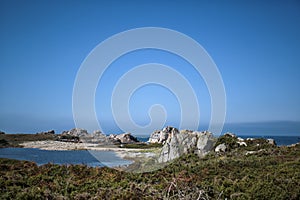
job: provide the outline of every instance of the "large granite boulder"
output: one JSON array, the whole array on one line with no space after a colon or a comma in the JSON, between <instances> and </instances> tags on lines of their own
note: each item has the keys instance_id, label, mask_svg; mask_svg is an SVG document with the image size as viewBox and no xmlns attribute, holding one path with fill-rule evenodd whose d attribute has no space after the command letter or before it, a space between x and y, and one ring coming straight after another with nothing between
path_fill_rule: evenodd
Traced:
<instances>
[{"instance_id":1,"label":"large granite boulder","mask_svg":"<svg viewBox=\"0 0 300 200\"><path fill-rule=\"evenodd\" d=\"M165 143L158 158L158 162L162 163L167 162L179 157L184 154L191 153L191 152L195 153L200 157L202 157L208 153L212 150L215 143L215 139L213 136L213 134L207 131L202 132L185 130L180 132L176 131L172 132L169 136L165 142Z\"/></svg>"},{"instance_id":2,"label":"large granite boulder","mask_svg":"<svg viewBox=\"0 0 300 200\"><path fill-rule=\"evenodd\" d=\"M178 129L177 129L173 127L168 126L166 127L162 130L157 130L153 132L150 136L149 140L147 141L150 143L157 143L164 144L171 134L174 134L179 133Z\"/></svg>"}]
</instances>

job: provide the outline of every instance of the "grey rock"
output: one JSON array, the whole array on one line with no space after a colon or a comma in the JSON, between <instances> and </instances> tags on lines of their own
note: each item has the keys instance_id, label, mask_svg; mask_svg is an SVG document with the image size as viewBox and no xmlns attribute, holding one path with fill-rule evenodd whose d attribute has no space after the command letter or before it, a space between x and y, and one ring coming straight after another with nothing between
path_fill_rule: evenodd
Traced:
<instances>
[{"instance_id":1,"label":"grey rock","mask_svg":"<svg viewBox=\"0 0 300 200\"><path fill-rule=\"evenodd\" d=\"M220 144L215 148L215 152L226 152L227 147L226 146L223 142L222 144Z\"/></svg>"},{"instance_id":2,"label":"grey rock","mask_svg":"<svg viewBox=\"0 0 300 200\"><path fill-rule=\"evenodd\" d=\"M195 153L200 157L204 156L205 155L212 150L215 141L212 133L205 131L206 132L190 131L184 130L179 133L179 131L175 131L171 132L163 147L162 148L161 152L158 158L158 162L162 163L167 162L179 157L184 154L189 153Z\"/></svg>"},{"instance_id":3,"label":"grey rock","mask_svg":"<svg viewBox=\"0 0 300 200\"><path fill-rule=\"evenodd\" d=\"M103 134L100 130L96 130L90 135L93 137L106 137L105 134Z\"/></svg>"},{"instance_id":4,"label":"grey rock","mask_svg":"<svg viewBox=\"0 0 300 200\"><path fill-rule=\"evenodd\" d=\"M153 132L150 136L149 140L147 141L150 143L157 143L164 144L171 134L178 133L179 133L178 129L177 129L173 127L168 126L166 127L162 130L157 130Z\"/></svg>"},{"instance_id":5,"label":"grey rock","mask_svg":"<svg viewBox=\"0 0 300 200\"><path fill-rule=\"evenodd\" d=\"M215 141L212 133L208 132L209 131L206 131L202 132L196 132L197 134L198 139L197 146L197 152L196 152L199 156L203 156L210 152L212 150L215 143Z\"/></svg>"},{"instance_id":6,"label":"grey rock","mask_svg":"<svg viewBox=\"0 0 300 200\"><path fill-rule=\"evenodd\" d=\"M225 136L230 136L234 138L237 138L237 136L233 133L228 132L223 135Z\"/></svg>"},{"instance_id":7,"label":"grey rock","mask_svg":"<svg viewBox=\"0 0 300 200\"><path fill-rule=\"evenodd\" d=\"M79 128L74 128L68 131L64 131L63 130L62 135L69 135L77 137L81 137L88 136L88 134L87 130Z\"/></svg>"},{"instance_id":8,"label":"grey rock","mask_svg":"<svg viewBox=\"0 0 300 200\"><path fill-rule=\"evenodd\" d=\"M238 141L236 142L240 145L238 146L247 146L247 143L242 141Z\"/></svg>"},{"instance_id":9,"label":"grey rock","mask_svg":"<svg viewBox=\"0 0 300 200\"><path fill-rule=\"evenodd\" d=\"M267 139L268 144L273 145L275 146L276 144L275 140L273 139Z\"/></svg>"},{"instance_id":10,"label":"grey rock","mask_svg":"<svg viewBox=\"0 0 300 200\"><path fill-rule=\"evenodd\" d=\"M108 140L105 135L100 132L102 131L95 131L91 134L88 133L87 130L79 128L74 128L68 131L63 131L59 137L59 141L77 142L94 143L107 143Z\"/></svg>"},{"instance_id":11,"label":"grey rock","mask_svg":"<svg viewBox=\"0 0 300 200\"><path fill-rule=\"evenodd\" d=\"M126 144L135 143L139 142L136 137L132 136L131 133L125 133L117 135L115 134L111 134L109 137L109 139L113 140L115 142L119 142L121 144Z\"/></svg>"}]
</instances>

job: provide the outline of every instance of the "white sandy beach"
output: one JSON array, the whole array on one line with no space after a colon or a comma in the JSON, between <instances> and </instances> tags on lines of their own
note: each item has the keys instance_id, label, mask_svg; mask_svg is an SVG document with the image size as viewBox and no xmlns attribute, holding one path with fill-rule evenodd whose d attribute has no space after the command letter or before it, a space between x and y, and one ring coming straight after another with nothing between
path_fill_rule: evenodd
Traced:
<instances>
[{"instance_id":1,"label":"white sandy beach","mask_svg":"<svg viewBox=\"0 0 300 200\"><path fill-rule=\"evenodd\" d=\"M71 150L84 150L105 151L113 151L117 154L116 155L122 158L128 158L126 159L141 157L148 157L155 156L155 153L151 152L148 152L147 149L141 149L125 148L121 148L117 146L112 145L108 146L99 146L98 144L86 143L74 143L70 142L52 141L33 141L31 142L26 142L19 144L21 145L25 148L36 148L44 150L58 151Z\"/></svg>"}]
</instances>

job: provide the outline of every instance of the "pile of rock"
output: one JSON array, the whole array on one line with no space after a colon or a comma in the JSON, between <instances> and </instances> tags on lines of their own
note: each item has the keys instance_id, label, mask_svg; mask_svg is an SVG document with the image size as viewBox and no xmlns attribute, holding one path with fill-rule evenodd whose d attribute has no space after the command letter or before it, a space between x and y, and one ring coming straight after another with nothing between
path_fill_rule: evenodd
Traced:
<instances>
[{"instance_id":1,"label":"pile of rock","mask_svg":"<svg viewBox=\"0 0 300 200\"><path fill-rule=\"evenodd\" d=\"M79 135L81 136L86 132L87 134L86 130L80 129L72 129L69 131L64 131L59 135L58 135L56 140L58 141L65 142L72 142L77 143L81 142L80 139Z\"/></svg>"},{"instance_id":2,"label":"pile of rock","mask_svg":"<svg viewBox=\"0 0 300 200\"><path fill-rule=\"evenodd\" d=\"M87 130L79 128L74 128L68 131L64 131L60 134L63 135L69 135L77 137L85 137L89 135L87 131Z\"/></svg>"},{"instance_id":3,"label":"pile of rock","mask_svg":"<svg viewBox=\"0 0 300 200\"><path fill-rule=\"evenodd\" d=\"M101 132L102 131L97 130L90 134L89 134L87 130L78 128L75 128L68 131L63 131L58 137L58 141L73 142L80 142L98 144L103 145L122 144L126 144L139 142L136 138L129 133L125 133L117 135L118 134L112 134L109 136L107 136Z\"/></svg>"},{"instance_id":4,"label":"pile of rock","mask_svg":"<svg viewBox=\"0 0 300 200\"><path fill-rule=\"evenodd\" d=\"M214 150L215 152L219 153L224 152L231 151L237 148L243 147L247 147L246 149L255 149L259 150L259 149L264 147L265 146L276 146L276 143L274 139L254 138L250 138L244 139L240 137L237 137L235 134L231 133L226 133L218 139L218 142Z\"/></svg>"},{"instance_id":5,"label":"pile of rock","mask_svg":"<svg viewBox=\"0 0 300 200\"><path fill-rule=\"evenodd\" d=\"M115 134L111 134L109 137L109 139L113 141L115 143L126 144L130 144L139 142L136 137L132 136L131 133L124 133L122 134L118 134L120 135Z\"/></svg>"},{"instance_id":6,"label":"pile of rock","mask_svg":"<svg viewBox=\"0 0 300 200\"><path fill-rule=\"evenodd\" d=\"M197 131L183 130L179 132L177 128L171 127L167 127L162 130L152 133L149 140L149 143L160 143L164 144L158 158L158 162L162 163L167 162L179 157L184 154L192 152L196 153L200 157L205 155L212 150L215 143L215 140L212 133L205 131L201 132Z\"/></svg>"},{"instance_id":7,"label":"pile of rock","mask_svg":"<svg viewBox=\"0 0 300 200\"><path fill-rule=\"evenodd\" d=\"M175 128L170 126L169 126L165 127L165 128L161 130L157 130L153 132L150 136L149 140L147 141L150 143L155 143L164 144L167 140L172 134L175 134L179 132L178 129Z\"/></svg>"},{"instance_id":8,"label":"pile of rock","mask_svg":"<svg viewBox=\"0 0 300 200\"><path fill-rule=\"evenodd\" d=\"M78 128L74 128L68 131L64 131L59 135L57 140L59 141L68 142L76 142L74 143L83 142L87 142L94 139L94 137L90 134L86 131L88 130Z\"/></svg>"}]
</instances>

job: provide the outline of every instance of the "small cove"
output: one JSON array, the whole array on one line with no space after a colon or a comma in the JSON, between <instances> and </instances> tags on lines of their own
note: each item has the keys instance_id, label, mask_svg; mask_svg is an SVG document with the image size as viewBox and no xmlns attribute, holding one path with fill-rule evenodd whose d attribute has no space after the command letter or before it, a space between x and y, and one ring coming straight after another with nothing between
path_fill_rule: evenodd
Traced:
<instances>
[{"instance_id":1,"label":"small cove","mask_svg":"<svg viewBox=\"0 0 300 200\"><path fill-rule=\"evenodd\" d=\"M65 165L72 164L82 164L93 167L105 167L103 166L111 167L115 167L119 166L128 165L132 163L132 161L122 159L115 154L115 152L111 151L73 150L56 151L48 150L44 150L33 148L0 148L0 158L7 158L19 160L23 160L32 161L40 165L49 163Z\"/></svg>"}]
</instances>

